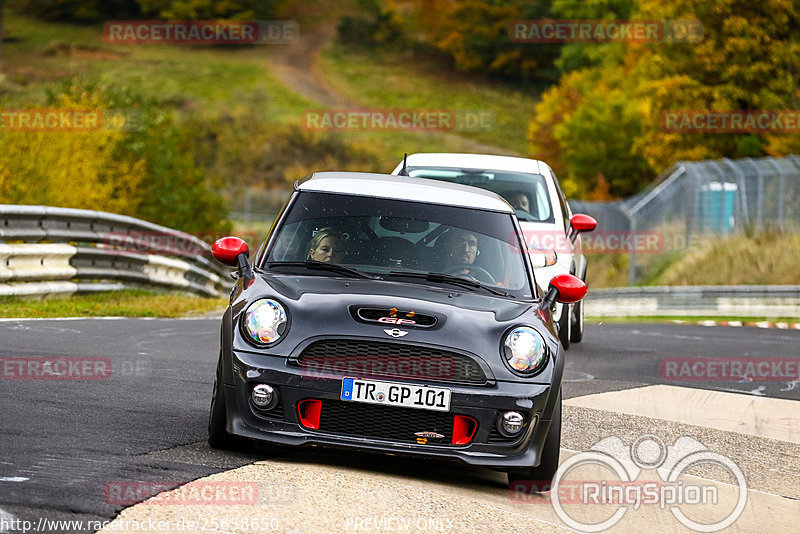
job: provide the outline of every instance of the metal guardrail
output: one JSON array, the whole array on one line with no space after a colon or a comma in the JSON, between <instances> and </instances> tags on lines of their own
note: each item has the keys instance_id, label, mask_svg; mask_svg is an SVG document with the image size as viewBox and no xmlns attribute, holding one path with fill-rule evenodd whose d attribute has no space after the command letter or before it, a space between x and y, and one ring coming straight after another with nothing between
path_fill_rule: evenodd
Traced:
<instances>
[{"instance_id":1,"label":"metal guardrail","mask_svg":"<svg viewBox=\"0 0 800 534\"><path fill-rule=\"evenodd\" d=\"M673 286L631 287L593 289L587 293L585 315L595 317L648 316L723 316L800 318L800 286Z\"/></svg>"},{"instance_id":2,"label":"metal guardrail","mask_svg":"<svg viewBox=\"0 0 800 534\"><path fill-rule=\"evenodd\" d=\"M0 295L30 295L117 290L125 288L126 284L180 289L205 296L216 297L224 295L230 284L230 270L212 259L209 245L197 237L162 226L126 216L89 210L20 205L0 205Z\"/></svg>"}]
</instances>

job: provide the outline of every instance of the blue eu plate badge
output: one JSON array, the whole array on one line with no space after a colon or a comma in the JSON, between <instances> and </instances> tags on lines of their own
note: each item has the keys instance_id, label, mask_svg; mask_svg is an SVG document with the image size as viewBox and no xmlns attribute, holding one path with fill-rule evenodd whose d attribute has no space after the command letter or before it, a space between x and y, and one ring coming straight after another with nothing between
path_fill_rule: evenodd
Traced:
<instances>
[{"instance_id":1,"label":"blue eu plate badge","mask_svg":"<svg viewBox=\"0 0 800 534\"><path fill-rule=\"evenodd\" d=\"M354 379L352 378L343 378L342 382L341 399L346 400L352 400L352 395Z\"/></svg>"}]
</instances>

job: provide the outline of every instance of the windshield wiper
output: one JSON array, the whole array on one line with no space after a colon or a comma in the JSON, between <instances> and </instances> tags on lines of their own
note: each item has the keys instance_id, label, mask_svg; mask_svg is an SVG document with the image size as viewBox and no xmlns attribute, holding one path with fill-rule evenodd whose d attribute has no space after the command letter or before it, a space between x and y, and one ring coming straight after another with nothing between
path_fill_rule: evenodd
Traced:
<instances>
[{"instance_id":1,"label":"windshield wiper","mask_svg":"<svg viewBox=\"0 0 800 534\"><path fill-rule=\"evenodd\" d=\"M388 275L401 276L405 276L417 278L423 278L429 281L447 283L475 288L480 288L498 296L509 297L513 297L511 294L484 284L476 280L472 280L452 275L442 273L430 272L424 273L420 272L398 271L391 271Z\"/></svg>"},{"instance_id":2,"label":"windshield wiper","mask_svg":"<svg viewBox=\"0 0 800 534\"><path fill-rule=\"evenodd\" d=\"M327 270L360 278L376 280L381 280L382 278L378 276L370 275L361 271L338 264L308 260L306 261L292 261L268 262L268 267L280 266L293 267L303 267L314 270Z\"/></svg>"}]
</instances>

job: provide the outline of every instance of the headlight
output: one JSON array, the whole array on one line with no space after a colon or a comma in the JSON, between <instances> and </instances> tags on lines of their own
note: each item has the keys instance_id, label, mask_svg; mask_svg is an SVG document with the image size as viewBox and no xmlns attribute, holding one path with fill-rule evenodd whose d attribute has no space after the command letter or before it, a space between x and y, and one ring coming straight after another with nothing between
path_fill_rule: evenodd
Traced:
<instances>
[{"instance_id":1,"label":"headlight","mask_svg":"<svg viewBox=\"0 0 800 534\"><path fill-rule=\"evenodd\" d=\"M516 327L508 333L505 339L503 349L505 358L512 369L520 373L530 374L539 369L544 364L546 357L546 346L543 338L535 329L528 327Z\"/></svg>"},{"instance_id":2,"label":"headlight","mask_svg":"<svg viewBox=\"0 0 800 534\"><path fill-rule=\"evenodd\" d=\"M255 302L248 308L242 320L242 326L248 340L253 342L258 345L272 344L278 341L285 332L287 323L287 316L285 311L281 304L274 300L268 299L263 299Z\"/></svg>"}]
</instances>

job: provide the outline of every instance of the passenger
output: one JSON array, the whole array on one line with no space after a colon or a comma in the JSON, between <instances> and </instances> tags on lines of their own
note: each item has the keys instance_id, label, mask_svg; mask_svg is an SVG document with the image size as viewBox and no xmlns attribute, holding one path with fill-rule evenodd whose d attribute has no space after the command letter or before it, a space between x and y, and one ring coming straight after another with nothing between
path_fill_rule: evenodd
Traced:
<instances>
[{"instance_id":1,"label":"passenger","mask_svg":"<svg viewBox=\"0 0 800 534\"><path fill-rule=\"evenodd\" d=\"M522 192L515 192L510 195L509 202L515 210L520 210L525 212L530 213L530 201L528 195Z\"/></svg>"},{"instance_id":2,"label":"passenger","mask_svg":"<svg viewBox=\"0 0 800 534\"><path fill-rule=\"evenodd\" d=\"M331 227L319 229L309 243L309 259L320 262L338 263L342 257L344 240L342 234L338 231Z\"/></svg>"}]
</instances>

